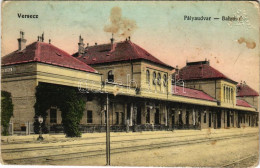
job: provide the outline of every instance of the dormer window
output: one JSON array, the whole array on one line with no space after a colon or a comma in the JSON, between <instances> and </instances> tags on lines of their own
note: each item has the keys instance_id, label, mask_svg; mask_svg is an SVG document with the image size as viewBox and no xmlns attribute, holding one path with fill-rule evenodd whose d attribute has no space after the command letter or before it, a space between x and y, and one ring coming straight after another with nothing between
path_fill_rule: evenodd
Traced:
<instances>
[{"instance_id":1,"label":"dormer window","mask_svg":"<svg viewBox=\"0 0 260 168\"><path fill-rule=\"evenodd\" d=\"M156 85L156 72L153 72L153 84Z\"/></svg>"},{"instance_id":2,"label":"dormer window","mask_svg":"<svg viewBox=\"0 0 260 168\"><path fill-rule=\"evenodd\" d=\"M108 82L114 82L114 75L112 70L111 69L108 73Z\"/></svg>"},{"instance_id":3,"label":"dormer window","mask_svg":"<svg viewBox=\"0 0 260 168\"><path fill-rule=\"evenodd\" d=\"M160 85L161 85L161 75L162 74L158 73L157 84Z\"/></svg>"},{"instance_id":4,"label":"dormer window","mask_svg":"<svg viewBox=\"0 0 260 168\"><path fill-rule=\"evenodd\" d=\"M150 83L150 71L148 69L146 72L146 81L149 85Z\"/></svg>"}]
</instances>

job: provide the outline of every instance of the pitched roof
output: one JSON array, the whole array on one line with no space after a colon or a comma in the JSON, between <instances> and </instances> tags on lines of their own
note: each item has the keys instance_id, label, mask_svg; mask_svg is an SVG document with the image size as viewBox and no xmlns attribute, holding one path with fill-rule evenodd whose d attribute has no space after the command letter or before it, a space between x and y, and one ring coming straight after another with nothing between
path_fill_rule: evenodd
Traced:
<instances>
[{"instance_id":1,"label":"pitched roof","mask_svg":"<svg viewBox=\"0 0 260 168\"><path fill-rule=\"evenodd\" d=\"M236 100L236 105L239 106L248 107L252 107L250 104L243 100L239 99Z\"/></svg>"},{"instance_id":2,"label":"pitched roof","mask_svg":"<svg viewBox=\"0 0 260 168\"><path fill-rule=\"evenodd\" d=\"M113 49L111 51L111 44L104 44L86 47L85 52L82 56L79 56L78 53L73 54L73 56L89 65L94 64L98 64L116 62L120 61L139 60L146 60L172 69L174 68L169 65L165 63L164 63L155 57L139 46L133 43L129 40L126 40L126 41L114 43L113 45Z\"/></svg>"},{"instance_id":3,"label":"pitched roof","mask_svg":"<svg viewBox=\"0 0 260 168\"><path fill-rule=\"evenodd\" d=\"M240 84L238 85L237 86L237 97L252 96L259 96L259 94L253 89L247 85L245 84Z\"/></svg>"},{"instance_id":4,"label":"pitched roof","mask_svg":"<svg viewBox=\"0 0 260 168\"><path fill-rule=\"evenodd\" d=\"M189 80L214 79L226 79L234 83L238 83L229 78L225 75L211 66L210 66L208 61L201 61L199 62L193 62L187 63L187 65L181 69L179 71L179 75L177 75L177 78L180 79L188 81ZM174 74L176 74L175 72Z\"/></svg>"},{"instance_id":5,"label":"pitched roof","mask_svg":"<svg viewBox=\"0 0 260 168\"><path fill-rule=\"evenodd\" d=\"M204 92L199 90L178 86L173 85L172 90L172 94L175 95L182 96L186 97L199 99L211 101L216 101L215 99Z\"/></svg>"},{"instance_id":6,"label":"pitched roof","mask_svg":"<svg viewBox=\"0 0 260 168\"><path fill-rule=\"evenodd\" d=\"M97 72L97 71L93 69L93 68L78 60L66 52L58 48L51 44L36 41L29 45L27 45L25 49L21 51L17 50L3 57L2 58L2 66L9 65L31 62L40 62L68 68L80 70L90 72Z\"/></svg>"}]
</instances>

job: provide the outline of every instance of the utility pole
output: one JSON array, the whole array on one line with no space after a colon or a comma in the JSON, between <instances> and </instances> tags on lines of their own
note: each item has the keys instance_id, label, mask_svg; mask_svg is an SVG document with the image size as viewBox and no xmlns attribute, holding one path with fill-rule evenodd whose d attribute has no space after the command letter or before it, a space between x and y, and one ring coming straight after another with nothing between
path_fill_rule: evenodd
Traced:
<instances>
[{"instance_id":1,"label":"utility pole","mask_svg":"<svg viewBox=\"0 0 260 168\"><path fill-rule=\"evenodd\" d=\"M109 104L108 93L107 95L106 110L106 117L107 115L106 120L106 165L109 166L110 164L110 130L109 115Z\"/></svg>"}]
</instances>

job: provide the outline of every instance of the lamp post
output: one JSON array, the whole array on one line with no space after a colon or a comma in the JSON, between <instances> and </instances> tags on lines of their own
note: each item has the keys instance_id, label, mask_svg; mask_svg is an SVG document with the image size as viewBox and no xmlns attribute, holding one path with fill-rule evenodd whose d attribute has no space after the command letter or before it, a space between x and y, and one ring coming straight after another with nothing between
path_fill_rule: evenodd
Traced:
<instances>
[{"instance_id":1,"label":"lamp post","mask_svg":"<svg viewBox=\"0 0 260 168\"><path fill-rule=\"evenodd\" d=\"M44 139L42 136L42 129L41 125L43 122L43 117L41 116L38 117L38 122L40 123L39 128L40 128L39 133L39 138L38 136L37 140L40 141Z\"/></svg>"},{"instance_id":2,"label":"lamp post","mask_svg":"<svg viewBox=\"0 0 260 168\"><path fill-rule=\"evenodd\" d=\"M110 164L110 131L109 116L109 112L108 110L109 106L109 102L108 95L107 93L106 106L106 117L107 115L106 120L106 165L109 166Z\"/></svg>"}]
</instances>

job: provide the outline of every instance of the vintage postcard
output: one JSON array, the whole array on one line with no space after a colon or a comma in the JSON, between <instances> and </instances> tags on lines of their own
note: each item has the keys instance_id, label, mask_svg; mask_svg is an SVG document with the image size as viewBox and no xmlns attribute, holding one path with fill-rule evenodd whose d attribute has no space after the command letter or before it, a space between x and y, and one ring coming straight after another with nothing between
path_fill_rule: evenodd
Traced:
<instances>
[{"instance_id":1,"label":"vintage postcard","mask_svg":"<svg viewBox=\"0 0 260 168\"><path fill-rule=\"evenodd\" d=\"M1 164L6 165L122 166L149 167L243 167L258 166L259 156L259 3L255 1L128 1L2 1L1 26Z\"/></svg>"}]
</instances>

